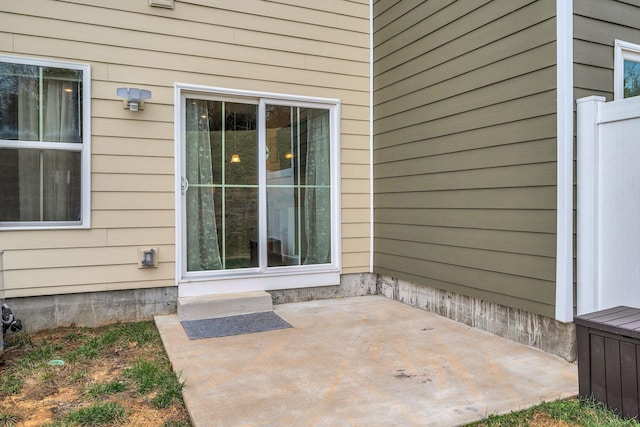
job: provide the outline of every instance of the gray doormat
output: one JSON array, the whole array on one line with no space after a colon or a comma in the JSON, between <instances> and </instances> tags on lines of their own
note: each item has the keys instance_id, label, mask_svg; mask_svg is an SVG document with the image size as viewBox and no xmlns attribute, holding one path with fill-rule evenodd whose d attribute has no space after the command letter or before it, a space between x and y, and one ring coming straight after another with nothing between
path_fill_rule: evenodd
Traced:
<instances>
[{"instance_id":1,"label":"gray doormat","mask_svg":"<svg viewBox=\"0 0 640 427\"><path fill-rule=\"evenodd\" d=\"M186 321L181 322L185 331L190 339L194 340L208 338L221 337L262 332L280 329L291 328L292 326L273 312L262 312L260 313L255 313L218 318Z\"/></svg>"}]
</instances>

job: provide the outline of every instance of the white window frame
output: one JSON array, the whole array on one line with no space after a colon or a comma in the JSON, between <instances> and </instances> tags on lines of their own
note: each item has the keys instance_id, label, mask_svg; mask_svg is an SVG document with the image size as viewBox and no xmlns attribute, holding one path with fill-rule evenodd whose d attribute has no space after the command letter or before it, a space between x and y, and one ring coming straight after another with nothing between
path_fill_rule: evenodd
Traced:
<instances>
[{"instance_id":1,"label":"white window frame","mask_svg":"<svg viewBox=\"0 0 640 427\"><path fill-rule=\"evenodd\" d=\"M0 55L0 62L30 65L42 67L62 68L82 71L82 144L72 143L28 141L0 140L0 148L18 148L75 151L81 153L81 221L30 221L0 222L0 231L9 230L75 229L90 229L91 213L91 173L90 168L91 158L91 65L76 63L8 56Z\"/></svg>"},{"instance_id":2,"label":"white window frame","mask_svg":"<svg viewBox=\"0 0 640 427\"><path fill-rule=\"evenodd\" d=\"M341 237L340 132L341 102L337 99L310 97L264 92L238 90L181 83L176 83L174 87L175 115L175 151L176 261L176 281L179 287L179 296L183 297L263 290L284 289L339 285L342 263ZM189 96L206 99L252 103L259 105L257 126L260 146L266 145L265 136L260 130L264 127L264 110L266 104L325 109L330 111L331 135L331 198L332 232L331 245L331 264L289 266L201 272L187 272L185 259L186 255L186 219L184 214L185 202L181 188L186 159L184 142L186 101ZM259 223L260 242L266 237L266 210L260 207ZM259 176L259 204L263 204L266 196L266 176ZM265 164L265 153L259 149L259 164ZM262 258L267 255L260 251ZM263 259L261 265L266 265Z\"/></svg>"},{"instance_id":3,"label":"white window frame","mask_svg":"<svg viewBox=\"0 0 640 427\"><path fill-rule=\"evenodd\" d=\"M624 61L627 60L640 63L640 45L620 40L615 40L614 67L614 99L619 100L624 99Z\"/></svg>"}]
</instances>

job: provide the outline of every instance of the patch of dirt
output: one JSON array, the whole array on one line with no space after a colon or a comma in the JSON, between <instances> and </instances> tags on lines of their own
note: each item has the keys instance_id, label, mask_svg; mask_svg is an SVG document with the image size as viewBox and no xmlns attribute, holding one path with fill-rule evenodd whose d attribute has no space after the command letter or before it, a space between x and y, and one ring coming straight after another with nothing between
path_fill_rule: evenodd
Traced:
<instances>
[{"instance_id":1,"label":"patch of dirt","mask_svg":"<svg viewBox=\"0 0 640 427\"><path fill-rule=\"evenodd\" d=\"M128 415L126 421L117 424L121 426L131 426L160 427L166 422L171 422L175 425L191 426L184 404L176 403L166 408L156 408L149 402L153 395L140 395L136 393L135 386L128 385L125 391L95 398L87 396L85 390L91 385L123 380L125 370L140 359L154 360L164 351L161 343L147 344L139 346L134 342L125 346L108 348L96 358L75 363L67 363L61 366L48 366L35 369L31 375L24 380L20 394L7 396L0 391L0 413L9 413L19 417L18 427L42 426L63 419L71 412L97 402L116 402L125 406ZM61 346L61 355L80 346L85 341L69 340L68 335L77 333L75 328L60 328L54 330L31 334L32 343L45 343L55 346ZM5 351L0 368L0 375L4 375L29 350L28 346L23 349L11 348L11 337L7 337L10 345ZM92 330L82 329L82 334L89 337L96 336L103 328Z\"/></svg>"}]
</instances>

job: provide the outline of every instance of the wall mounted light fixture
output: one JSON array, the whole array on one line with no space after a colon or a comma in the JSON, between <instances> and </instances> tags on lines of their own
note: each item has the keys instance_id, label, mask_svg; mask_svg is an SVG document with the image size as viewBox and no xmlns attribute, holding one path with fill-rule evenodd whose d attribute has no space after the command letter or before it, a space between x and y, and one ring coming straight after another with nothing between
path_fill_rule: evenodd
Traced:
<instances>
[{"instance_id":1,"label":"wall mounted light fixture","mask_svg":"<svg viewBox=\"0 0 640 427\"><path fill-rule=\"evenodd\" d=\"M136 111L144 109L144 100L150 99L152 94L151 91L137 88L117 88L117 96L124 98L124 108L132 111Z\"/></svg>"}]
</instances>

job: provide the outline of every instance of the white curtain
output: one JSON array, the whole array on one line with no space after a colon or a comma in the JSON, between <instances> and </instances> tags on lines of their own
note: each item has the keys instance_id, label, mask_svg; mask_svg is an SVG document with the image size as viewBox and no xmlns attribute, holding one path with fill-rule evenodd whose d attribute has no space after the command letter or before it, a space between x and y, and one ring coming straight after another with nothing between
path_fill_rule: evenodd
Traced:
<instances>
[{"instance_id":1,"label":"white curtain","mask_svg":"<svg viewBox=\"0 0 640 427\"><path fill-rule=\"evenodd\" d=\"M72 179L78 179L79 155L65 150L52 150L20 149L18 153L20 221L66 221L79 219L79 197L72 185ZM41 108L38 92L41 83L37 77L18 77L18 140L75 143L81 143L79 103L74 97L78 94L76 81L47 79L43 84L43 104ZM42 139L40 135L40 116L42 116Z\"/></svg>"},{"instance_id":2,"label":"white curtain","mask_svg":"<svg viewBox=\"0 0 640 427\"><path fill-rule=\"evenodd\" d=\"M186 195L187 261L187 271L221 270L222 265L218 243L214 198L211 144L207 102L202 100L187 100L186 122L186 177L190 185Z\"/></svg>"},{"instance_id":3,"label":"white curtain","mask_svg":"<svg viewBox=\"0 0 640 427\"><path fill-rule=\"evenodd\" d=\"M74 153L68 151L48 150L43 152L43 168L44 178L43 182L44 204L43 208L45 220L77 220L79 213L73 211L79 207L75 202L72 187L72 177L75 177L74 170ZM53 142L80 143L81 139L78 120L79 116L74 97L74 91L64 91L70 89L70 82L66 81L49 79L45 87L43 130L43 140Z\"/></svg>"},{"instance_id":4,"label":"white curtain","mask_svg":"<svg viewBox=\"0 0 640 427\"><path fill-rule=\"evenodd\" d=\"M330 139L329 112L325 110L316 110L308 109L307 114L307 146L305 184L306 184L304 205L305 213L305 230L307 245L307 251L304 258L304 264L322 264L331 262L331 210L330 187Z\"/></svg>"},{"instance_id":5,"label":"white curtain","mask_svg":"<svg viewBox=\"0 0 640 427\"><path fill-rule=\"evenodd\" d=\"M26 149L21 149L18 154L19 186L19 209L21 221L41 221L40 208L40 179L39 175L40 163L40 154L38 150ZM35 141L39 140L39 99L37 95L39 91L39 83L36 77L17 77L18 113L18 140Z\"/></svg>"}]
</instances>

